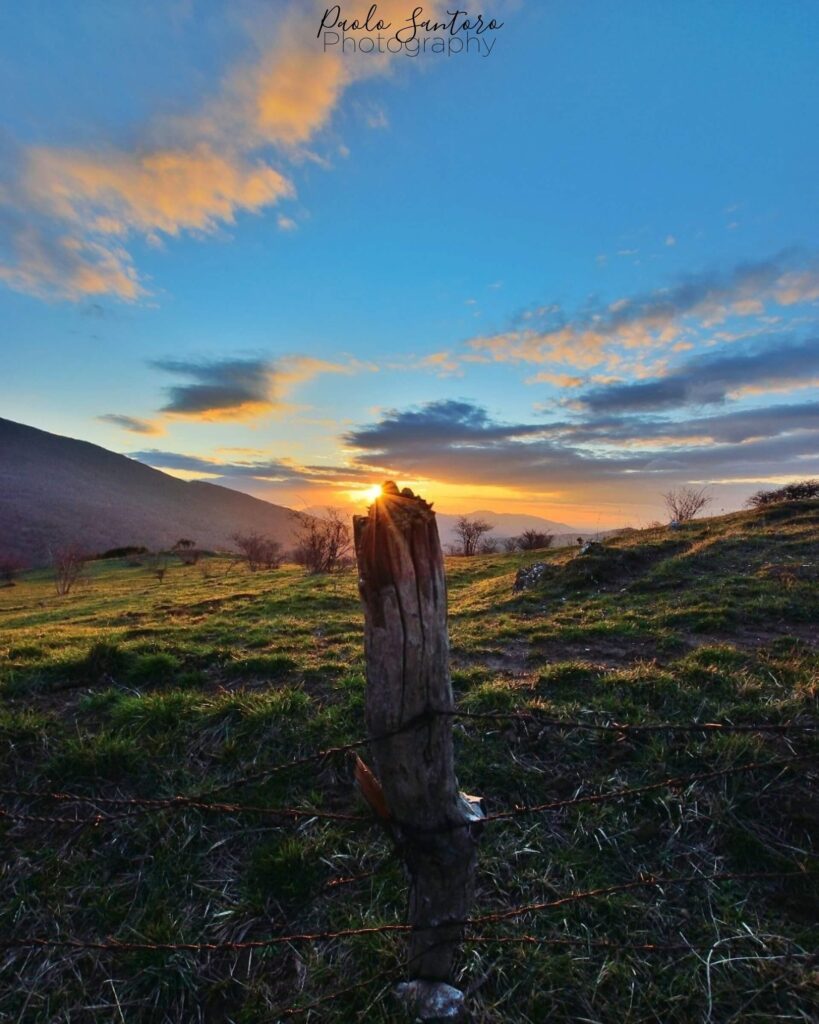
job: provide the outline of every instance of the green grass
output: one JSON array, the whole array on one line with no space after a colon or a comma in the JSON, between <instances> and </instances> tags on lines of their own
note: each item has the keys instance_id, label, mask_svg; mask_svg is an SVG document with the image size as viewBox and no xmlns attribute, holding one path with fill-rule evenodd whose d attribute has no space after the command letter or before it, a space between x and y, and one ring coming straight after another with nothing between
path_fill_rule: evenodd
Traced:
<instances>
[{"instance_id":1,"label":"green grass","mask_svg":"<svg viewBox=\"0 0 819 1024\"><path fill-rule=\"evenodd\" d=\"M363 813L345 756L240 783L243 776L323 747L347 743L365 732L362 621L354 572L318 580L293 567L249 574L214 556L193 567L172 566L163 582L121 561L95 562L79 590L59 599L45 570L0 591L0 748L6 789L159 798L219 789L219 800ZM805 501L764 513L743 513L617 537L585 557L572 550L448 560L453 686L465 711L535 711L561 719L650 723L669 721L816 721L819 663L819 508ZM92 826L0 819L2 937L29 935L157 941L228 941L401 922L407 886L386 838L376 826L302 818L295 825L267 815L188 808L127 815ZM784 953L819 947L819 887L806 877L768 882L740 881L621 892L486 927L483 942L464 945L458 974L478 1022L656 1022L811 1021L819 1015L815 965ZM819 805L815 761L795 769L731 775L694 786L516 819L488 826L481 847L475 911L490 912L650 875L683 875L818 868ZM310 1004L354 983L362 984L297 1020L389 1022L398 1019L388 983L401 978L404 941L400 935L371 934L244 953L12 951L0 958L0 1021L275 1022L282 1007ZM818 750L816 738L804 735L545 732L534 722L466 719L454 727L461 787L485 796L491 812ZM89 818L112 807L5 795L3 808L36 817ZM594 948L594 943L676 943L713 947L711 956ZM516 570L544 558L550 567L537 589L514 593ZM544 940L566 935L591 942L587 948L498 942L524 933Z\"/></svg>"}]
</instances>

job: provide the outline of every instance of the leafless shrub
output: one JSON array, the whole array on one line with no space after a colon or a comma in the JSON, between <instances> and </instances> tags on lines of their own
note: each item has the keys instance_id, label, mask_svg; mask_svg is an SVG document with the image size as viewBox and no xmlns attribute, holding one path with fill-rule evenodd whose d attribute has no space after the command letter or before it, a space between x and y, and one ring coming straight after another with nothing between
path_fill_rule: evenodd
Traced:
<instances>
[{"instance_id":1,"label":"leafless shrub","mask_svg":"<svg viewBox=\"0 0 819 1024\"><path fill-rule=\"evenodd\" d=\"M0 554L0 584L8 587L14 586L18 575L25 567L24 562L17 556L9 552L4 552Z\"/></svg>"},{"instance_id":2,"label":"leafless shrub","mask_svg":"<svg viewBox=\"0 0 819 1024\"><path fill-rule=\"evenodd\" d=\"M163 582L169 566L169 558L168 553L164 551L160 551L149 555L147 563L149 571L157 580L161 585Z\"/></svg>"},{"instance_id":3,"label":"leafless shrub","mask_svg":"<svg viewBox=\"0 0 819 1024\"><path fill-rule=\"evenodd\" d=\"M705 507L712 501L712 496L708 494L704 488L681 487L663 494L663 498L671 520L680 523L684 523L691 520Z\"/></svg>"},{"instance_id":4,"label":"leafless shrub","mask_svg":"<svg viewBox=\"0 0 819 1024\"><path fill-rule=\"evenodd\" d=\"M490 538L484 538L480 543L478 549L478 553L483 554L493 554L498 552L500 547L500 543L498 539L488 537Z\"/></svg>"},{"instance_id":5,"label":"leafless shrub","mask_svg":"<svg viewBox=\"0 0 819 1024\"><path fill-rule=\"evenodd\" d=\"M245 534L237 533L232 538L251 572L255 572L261 569L274 569L280 566L284 558L281 543L255 532Z\"/></svg>"},{"instance_id":6,"label":"leafless shrub","mask_svg":"<svg viewBox=\"0 0 819 1024\"><path fill-rule=\"evenodd\" d=\"M478 552L482 537L493 529L495 525L479 519L472 519L467 516L460 516L455 523L455 531L458 541L452 552L464 556L473 556Z\"/></svg>"},{"instance_id":7,"label":"leafless shrub","mask_svg":"<svg viewBox=\"0 0 819 1024\"><path fill-rule=\"evenodd\" d=\"M181 538L176 541L171 550L179 559L185 565L196 565L201 557L201 551L197 548L194 540L187 538Z\"/></svg>"},{"instance_id":8,"label":"leafless shrub","mask_svg":"<svg viewBox=\"0 0 819 1024\"><path fill-rule=\"evenodd\" d=\"M337 508L327 507L325 517L299 517L299 525L296 544L293 554L296 563L303 566L312 574L331 573L343 568L350 563L352 554L352 532Z\"/></svg>"},{"instance_id":9,"label":"leafless shrub","mask_svg":"<svg viewBox=\"0 0 819 1024\"><path fill-rule=\"evenodd\" d=\"M504 552L509 553L515 553L518 549L518 537L508 537L503 540L502 544Z\"/></svg>"},{"instance_id":10,"label":"leafless shrub","mask_svg":"<svg viewBox=\"0 0 819 1024\"><path fill-rule=\"evenodd\" d=\"M523 551L527 551L545 549L551 547L554 539L554 535L549 533L532 529L525 531L516 538L518 548Z\"/></svg>"},{"instance_id":11,"label":"leafless shrub","mask_svg":"<svg viewBox=\"0 0 819 1024\"><path fill-rule=\"evenodd\" d=\"M51 556L55 575L55 588L58 595L62 596L67 595L82 576L87 562L87 556L77 545L69 544L54 549Z\"/></svg>"},{"instance_id":12,"label":"leafless shrub","mask_svg":"<svg viewBox=\"0 0 819 1024\"><path fill-rule=\"evenodd\" d=\"M795 481L780 488L769 490L760 490L751 496L746 503L750 508L762 508L785 501L813 499L819 497L819 481L812 479Z\"/></svg>"}]
</instances>

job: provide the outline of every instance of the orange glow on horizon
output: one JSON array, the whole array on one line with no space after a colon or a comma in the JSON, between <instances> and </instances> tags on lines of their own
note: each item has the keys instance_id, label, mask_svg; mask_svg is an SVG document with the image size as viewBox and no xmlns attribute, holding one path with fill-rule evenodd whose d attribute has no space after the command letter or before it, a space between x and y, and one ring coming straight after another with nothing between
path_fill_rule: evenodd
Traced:
<instances>
[{"instance_id":1,"label":"orange glow on horizon","mask_svg":"<svg viewBox=\"0 0 819 1024\"><path fill-rule=\"evenodd\" d=\"M450 483L438 480L395 478L398 488L410 487L414 492L433 504L435 511L447 514L466 514L482 510L496 512L535 515L562 522L585 529L595 529L626 525L639 519L641 515L656 518L657 510L632 507L626 502L577 501L575 495L564 491L527 491L523 489L493 485ZM372 504L382 491L380 485L366 488L340 488L328 494L325 503L332 504L341 494L350 503L356 505Z\"/></svg>"},{"instance_id":2,"label":"orange glow on horizon","mask_svg":"<svg viewBox=\"0 0 819 1024\"><path fill-rule=\"evenodd\" d=\"M343 491L346 497L353 503L365 503L368 505L372 504L382 493L382 489L381 485L373 485L369 487Z\"/></svg>"}]
</instances>

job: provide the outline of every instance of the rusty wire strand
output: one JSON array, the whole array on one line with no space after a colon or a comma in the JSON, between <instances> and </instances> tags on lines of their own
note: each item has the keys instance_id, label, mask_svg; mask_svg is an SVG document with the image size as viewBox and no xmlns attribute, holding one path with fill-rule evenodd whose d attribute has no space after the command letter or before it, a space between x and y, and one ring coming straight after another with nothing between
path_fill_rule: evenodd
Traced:
<instances>
[{"instance_id":1,"label":"rusty wire strand","mask_svg":"<svg viewBox=\"0 0 819 1024\"><path fill-rule=\"evenodd\" d=\"M608 950L614 952L637 952L654 953L676 952L703 953L711 949L714 943L698 944L682 941L674 943L664 942L624 943L573 936L541 936L529 934L510 936L468 936L462 941L466 944L505 944L558 946L585 948L592 950ZM758 936L749 934L724 937L718 940L720 943L759 940ZM792 956L819 957L819 952L797 950L788 954ZM784 937L771 937L764 941L784 943L795 945L794 941Z\"/></svg>"},{"instance_id":2,"label":"rusty wire strand","mask_svg":"<svg viewBox=\"0 0 819 1024\"><path fill-rule=\"evenodd\" d=\"M454 711L450 712L445 711L436 713L458 718L478 720L501 720L533 722L548 728L604 732L620 734L654 732L703 733L707 734L768 732L775 733L798 732L819 732L819 722L788 722L784 723L756 722L735 724L728 722L652 723L592 722L577 720L566 720L544 715L535 710L508 712L492 710L483 712Z\"/></svg>"},{"instance_id":3,"label":"rusty wire strand","mask_svg":"<svg viewBox=\"0 0 819 1024\"><path fill-rule=\"evenodd\" d=\"M210 802L200 801L193 797L177 796L165 798L117 797L86 796L81 794L43 791L20 791L2 788L0 794L31 799L49 799L54 801L98 804L127 807L128 811L121 815L97 815L92 820L112 820L145 810L155 810L194 809L208 812L261 814L295 818L316 818L337 821L367 822L371 819L367 816L340 812L323 811L319 809ZM16 813L0 810L0 814L14 817Z\"/></svg>"},{"instance_id":4,"label":"rusty wire strand","mask_svg":"<svg viewBox=\"0 0 819 1024\"><path fill-rule=\"evenodd\" d=\"M594 794L533 805L518 806L510 810L495 812L487 815L484 820L488 822L511 819L522 815L563 809L569 807L606 802L624 798L632 798L664 788L683 789L696 783L756 770L785 768L801 762L819 760L819 754L809 754L791 758L749 763L686 776L670 777L657 782L599 794Z\"/></svg>"},{"instance_id":5,"label":"rusty wire strand","mask_svg":"<svg viewBox=\"0 0 819 1024\"><path fill-rule=\"evenodd\" d=\"M472 712L455 709L426 709L400 726L373 737L364 737L347 743L326 748L307 755L274 764L195 794L191 799L203 801L210 795L256 782L283 771L326 760L336 755L353 752L372 743L385 740L422 726L435 716L476 720L499 720L535 722L547 728L621 734L647 732L670 732L715 734L766 732L778 734L790 732L819 733L819 722L790 722L782 723L760 722L734 724L729 722L683 723L659 723L653 724L609 722L599 723L576 720L564 720L541 714L537 711L513 712L495 710Z\"/></svg>"},{"instance_id":6,"label":"rusty wire strand","mask_svg":"<svg viewBox=\"0 0 819 1024\"><path fill-rule=\"evenodd\" d=\"M183 796L167 798L101 797L58 792L17 790L0 787L0 794L21 799L49 799L54 801L99 804L127 808L118 814L98 814L85 818L53 817L29 814L0 808L0 820L98 827L102 824L152 810L196 810L213 813L256 814L300 820L313 819L360 824L372 824L372 816L307 808L281 807L232 803L210 803ZM604 803L638 796L665 788L683 789L696 783L756 770L778 769L817 759L819 755L809 754L790 758L743 764L703 773L671 777L649 784L532 805L524 805L486 815L484 821L489 822L512 819L527 814L554 811L576 806ZM445 826L439 831L447 831L457 827L466 827L462 822ZM415 831L408 826L401 825L409 831Z\"/></svg>"},{"instance_id":7,"label":"rusty wire strand","mask_svg":"<svg viewBox=\"0 0 819 1024\"><path fill-rule=\"evenodd\" d=\"M669 943L618 943L607 940L596 940L586 937L564 936L541 936L527 934L519 936L470 936L463 939L464 944L530 945L584 949L588 951L599 950L615 953L625 952L656 953L676 953L692 955L707 953L713 948L714 942L706 944L695 944L687 942ZM381 969L366 977L301 1006L293 1005L280 1009L270 1016L264 1018L259 1024L274 1024L279 1020L307 1013L330 1003L352 992L367 988L379 982L385 985L393 984L395 980L389 978L386 971ZM793 959L819 960L819 954L806 950L790 948L783 956ZM720 944L753 941L760 941L757 935L741 934L718 939ZM767 943L787 943L794 946L793 941L783 937L766 937ZM411 964L411 959L402 971L402 976L406 977L407 969Z\"/></svg>"},{"instance_id":8,"label":"rusty wire strand","mask_svg":"<svg viewBox=\"0 0 819 1024\"><path fill-rule=\"evenodd\" d=\"M101 940L82 940L74 938L47 938L34 936L0 940L0 950L31 948L58 948L85 951L136 952L236 952L302 942L319 942L356 936L419 931L433 931L439 928L463 927L467 928L503 921L585 900L642 888L744 880L757 881L791 878L804 878L819 874L819 869L798 869L785 872L726 872L709 875L696 874L687 876L666 878L651 876L596 889L573 892L553 900L534 903L454 921L443 921L433 926L415 926L397 923L281 935L263 939L215 943L173 943L129 942L115 939Z\"/></svg>"}]
</instances>

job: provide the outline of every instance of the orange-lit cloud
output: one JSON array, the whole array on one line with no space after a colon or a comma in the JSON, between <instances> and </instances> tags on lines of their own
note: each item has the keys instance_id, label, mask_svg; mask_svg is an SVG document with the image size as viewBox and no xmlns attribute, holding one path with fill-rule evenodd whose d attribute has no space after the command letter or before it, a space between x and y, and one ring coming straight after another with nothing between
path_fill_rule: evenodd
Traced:
<instances>
[{"instance_id":1,"label":"orange-lit cloud","mask_svg":"<svg viewBox=\"0 0 819 1024\"><path fill-rule=\"evenodd\" d=\"M151 237L161 233L173 236L184 230L210 231L219 223L232 221L238 211L253 211L292 194L293 188L283 175L262 162L248 162L237 157L221 155L202 145L190 150L160 150L144 153L109 151L94 154L40 147L29 150L24 189L37 207L64 221L87 226L94 234L124 236L134 230Z\"/></svg>"},{"instance_id":2,"label":"orange-lit cloud","mask_svg":"<svg viewBox=\"0 0 819 1024\"><path fill-rule=\"evenodd\" d=\"M575 388L584 384L587 379L583 377L554 373L543 371L525 379L525 383L529 384L540 383L550 383L558 387L569 388Z\"/></svg>"},{"instance_id":3,"label":"orange-lit cloud","mask_svg":"<svg viewBox=\"0 0 819 1024\"><path fill-rule=\"evenodd\" d=\"M216 92L188 115L156 118L143 128L141 144L128 149L111 146L89 149L55 146L33 146L23 153L18 181L0 191L0 205L14 210L23 223L13 237L15 260L0 265L0 279L13 288L40 296L73 299L107 293L129 302L147 293L126 248L130 236L139 235L155 243L183 232L209 232L242 214L259 212L295 194L290 177L274 164L307 155L304 148L328 123L346 88L357 79L386 72L390 55L365 57L324 51L315 29L325 5L322 0L310 0L267 12L251 28L256 53L229 73ZM399 0L381 0L379 13L385 17L406 18L406 4ZM277 226L286 231L296 227L294 219L280 214Z\"/></svg>"},{"instance_id":4,"label":"orange-lit cloud","mask_svg":"<svg viewBox=\"0 0 819 1024\"><path fill-rule=\"evenodd\" d=\"M138 298L145 293L128 253L118 244L106 244L72 233L56 233L31 225L18 229L11 237L16 253L15 263L0 264L0 279L14 289L43 298L60 298L76 300L89 296L112 294L129 301Z\"/></svg>"},{"instance_id":5,"label":"orange-lit cloud","mask_svg":"<svg viewBox=\"0 0 819 1024\"><path fill-rule=\"evenodd\" d=\"M508 423L492 420L484 408L471 403L449 400L403 410L388 410L378 421L348 432L345 437L356 463L398 472L401 476L510 487L545 486L565 487L615 481L631 473L635 482L689 473L692 469L746 463L751 459L796 459L809 452L814 462L819 408L816 402L760 409L740 410L715 416L678 421L665 417L635 415L618 419L605 416L596 419ZM636 456L626 451L633 443L651 441L644 454Z\"/></svg>"},{"instance_id":6,"label":"orange-lit cloud","mask_svg":"<svg viewBox=\"0 0 819 1024\"><path fill-rule=\"evenodd\" d=\"M467 346L475 353L483 354L495 361L552 364L584 370L592 368L618 369L629 349L640 352L658 348L681 351L690 346L692 338L732 317L760 316L771 306L790 306L819 299L819 269L814 258L800 269L794 269L792 255L740 266L725 274L705 274L685 279L673 286L619 300L570 319L555 305L542 306L523 315L524 325L507 331L471 339ZM713 338L724 339L724 335L714 334Z\"/></svg>"}]
</instances>

